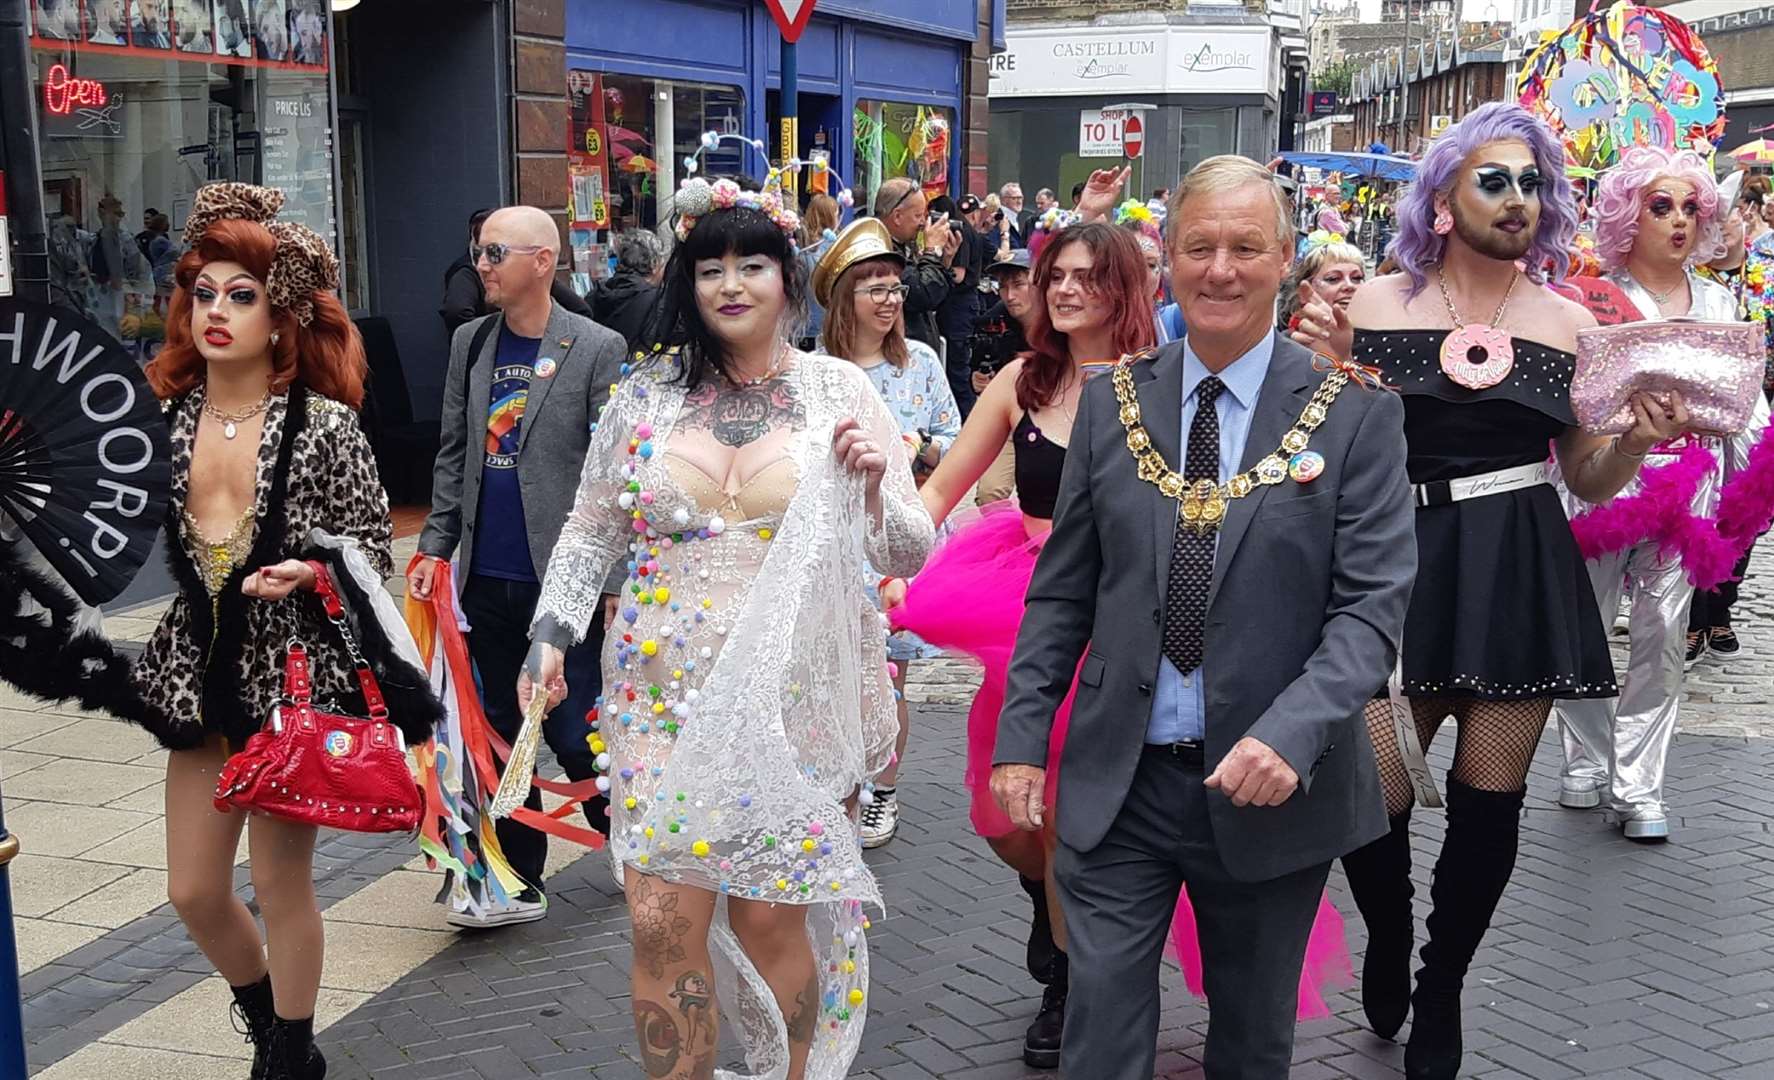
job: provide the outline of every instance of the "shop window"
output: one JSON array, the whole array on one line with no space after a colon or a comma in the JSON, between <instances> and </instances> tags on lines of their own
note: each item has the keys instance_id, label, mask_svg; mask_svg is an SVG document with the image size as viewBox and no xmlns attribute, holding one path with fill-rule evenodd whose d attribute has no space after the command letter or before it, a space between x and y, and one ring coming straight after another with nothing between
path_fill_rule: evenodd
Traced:
<instances>
[{"instance_id":1,"label":"shop window","mask_svg":"<svg viewBox=\"0 0 1774 1080\"><path fill-rule=\"evenodd\" d=\"M948 108L890 102L859 100L853 114L854 164L847 179L853 187L857 207L871 206L874 193L887 180L906 176L917 181L929 196L950 192L950 164L955 112Z\"/></svg>"},{"instance_id":2,"label":"shop window","mask_svg":"<svg viewBox=\"0 0 1774 1080\"><path fill-rule=\"evenodd\" d=\"M51 239L51 293L55 301L83 311L147 359L162 341L173 267L183 251L182 232L197 188L210 181L239 180L279 188L287 195L281 218L305 224L331 241L335 235L332 114L328 78L330 21L326 0L96 0L31 0L30 74L38 116L46 217Z\"/></svg>"}]
</instances>

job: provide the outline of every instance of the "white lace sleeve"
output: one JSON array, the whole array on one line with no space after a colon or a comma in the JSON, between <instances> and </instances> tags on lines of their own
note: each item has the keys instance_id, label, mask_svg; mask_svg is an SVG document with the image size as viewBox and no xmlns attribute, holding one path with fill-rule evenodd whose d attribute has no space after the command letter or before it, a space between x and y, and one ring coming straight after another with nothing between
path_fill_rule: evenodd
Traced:
<instances>
[{"instance_id":1,"label":"white lace sleeve","mask_svg":"<svg viewBox=\"0 0 1774 1080\"><path fill-rule=\"evenodd\" d=\"M890 448L890 460L882 485L883 518L878 527L871 518L865 530L865 552L871 566L884 575L909 578L921 569L933 545L934 525L918 494L911 469L909 452L894 418L868 379L858 373L853 415L869 433L870 439L880 446Z\"/></svg>"},{"instance_id":2,"label":"white lace sleeve","mask_svg":"<svg viewBox=\"0 0 1774 1080\"><path fill-rule=\"evenodd\" d=\"M624 488L627 444L643 412L645 386L655 381L644 373L625 378L602 411L590 441L575 500L549 560L531 628L532 636L562 647L582 641L593 617L599 617L604 580L612 565L628 548L631 516L619 503Z\"/></svg>"}]
</instances>

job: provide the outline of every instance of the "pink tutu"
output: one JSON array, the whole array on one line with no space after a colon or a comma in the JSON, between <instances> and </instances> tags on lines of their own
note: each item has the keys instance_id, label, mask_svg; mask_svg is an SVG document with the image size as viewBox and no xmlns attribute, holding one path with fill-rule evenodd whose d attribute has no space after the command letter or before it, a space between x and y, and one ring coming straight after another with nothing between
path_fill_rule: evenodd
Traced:
<instances>
[{"instance_id":1,"label":"pink tutu","mask_svg":"<svg viewBox=\"0 0 1774 1080\"><path fill-rule=\"evenodd\" d=\"M971 821L978 835L993 839L1015 831L1012 822L991 796L989 785L999 714L1004 702L1007 674L1024 610L1024 598L1046 533L1029 538L1019 506L1008 500L950 520L954 529L909 584L904 603L888 614L894 628L912 631L926 642L974 657L985 671L968 715L968 747L965 782L971 793ZM1327 895L1322 900L1310 937L1300 983L1299 1018L1312 1019L1331 1015L1321 990L1354 981L1342 920ZM1185 890L1179 898L1171 935L1173 951L1192 994L1203 995L1202 968L1194 916ZM1046 777L1048 806L1056 806L1058 768L1076 688L1076 681L1056 712L1049 742Z\"/></svg>"}]
</instances>

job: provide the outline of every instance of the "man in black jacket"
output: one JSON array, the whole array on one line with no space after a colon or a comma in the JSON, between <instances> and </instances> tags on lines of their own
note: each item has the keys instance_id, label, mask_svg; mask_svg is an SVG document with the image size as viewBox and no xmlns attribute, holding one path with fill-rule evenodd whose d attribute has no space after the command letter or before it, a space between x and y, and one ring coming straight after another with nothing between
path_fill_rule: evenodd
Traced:
<instances>
[{"instance_id":1,"label":"man in black jacket","mask_svg":"<svg viewBox=\"0 0 1774 1080\"><path fill-rule=\"evenodd\" d=\"M636 228L623 231L612 242L617 265L612 276L595 286L588 298L593 320L621 334L631 349L638 348L658 294L665 259L663 246L657 236L648 230Z\"/></svg>"},{"instance_id":2,"label":"man in black jacket","mask_svg":"<svg viewBox=\"0 0 1774 1080\"><path fill-rule=\"evenodd\" d=\"M881 219L907 263L901 281L909 290L904 306L907 335L942 353L944 348L937 324L937 313L954 287L950 266L961 246L959 232L951 229L945 215L926 220L928 200L916 182L906 178L894 178L883 183L875 195L874 216Z\"/></svg>"}]
</instances>

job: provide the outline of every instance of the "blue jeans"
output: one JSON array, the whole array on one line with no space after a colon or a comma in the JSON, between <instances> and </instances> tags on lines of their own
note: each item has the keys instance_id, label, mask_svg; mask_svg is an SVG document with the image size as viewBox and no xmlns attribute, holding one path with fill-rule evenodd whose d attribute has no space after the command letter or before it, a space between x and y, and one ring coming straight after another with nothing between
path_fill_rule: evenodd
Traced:
<instances>
[{"instance_id":1,"label":"blue jeans","mask_svg":"<svg viewBox=\"0 0 1774 1080\"><path fill-rule=\"evenodd\" d=\"M468 647L477 671L484 710L491 726L507 741L514 739L522 725L522 713L516 702L516 683L529 647L529 627L540 592L540 583L516 581L469 573L462 591L461 607L470 624ZM586 715L601 693L601 654L604 631L602 618L594 618L584 640L566 651L564 672L569 696L546 717L542 736L571 781L577 782L595 777L595 757L588 748ZM500 845L514 870L533 886L541 887L547 846L546 834L505 818L495 825ZM584 801L583 808L591 827L608 835L608 797L597 795ZM541 794L533 785L524 805L541 810Z\"/></svg>"}]
</instances>

